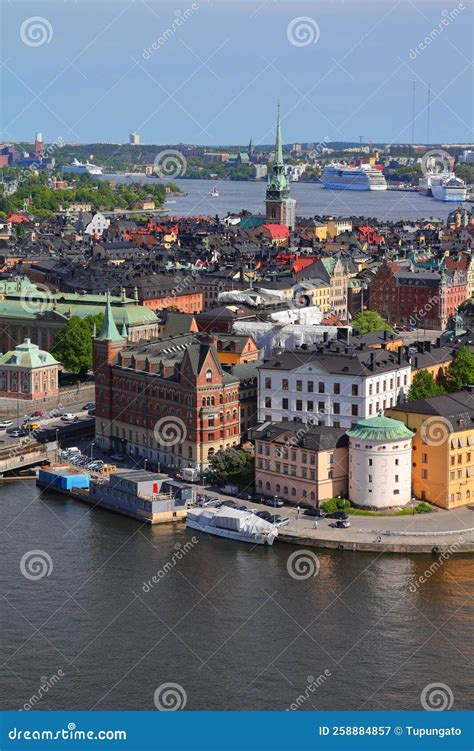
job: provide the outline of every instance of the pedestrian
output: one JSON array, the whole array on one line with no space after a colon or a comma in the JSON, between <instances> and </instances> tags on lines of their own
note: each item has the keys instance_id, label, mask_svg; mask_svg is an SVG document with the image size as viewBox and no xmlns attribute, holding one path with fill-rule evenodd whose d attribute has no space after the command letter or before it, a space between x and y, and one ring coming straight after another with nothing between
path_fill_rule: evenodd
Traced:
<instances>
[{"instance_id":1,"label":"pedestrian","mask_svg":"<svg viewBox=\"0 0 474 751\"><path fill-rule=\"evenodd\" d=\"M314 529L318 529L318 522L319 521L315 520L313 526Z\"/></svg>"},{"instance_id":2,"label":"pedestrian","mask_svg":"<svg viewBox=\"0 0 474 751\"><path fill-rule=\"evenodd\" d=\"M299 517L300 513L300 507L298 504L297 509L297 517Z\"/></svg>"}]
</instances>

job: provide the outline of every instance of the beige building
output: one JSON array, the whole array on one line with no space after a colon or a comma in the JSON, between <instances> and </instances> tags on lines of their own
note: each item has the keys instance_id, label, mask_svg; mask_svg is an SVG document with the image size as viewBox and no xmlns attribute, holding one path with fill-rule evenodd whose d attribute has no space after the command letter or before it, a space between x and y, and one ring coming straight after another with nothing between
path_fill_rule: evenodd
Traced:
<instances>
[{"instance_id":1,"label":"beige building","mask_svg":"<svg viewBox=\"0 0 474 751\"><path fill-rule=\"evenodd\" d=\"M276 495L291 503L316 506L323 501L340 495L347 498L348 480L348 440L344 429L290 422L264 423L250 433L255 442L255 460L256 492L268 496Z\"/></svg>"}]
</instances>

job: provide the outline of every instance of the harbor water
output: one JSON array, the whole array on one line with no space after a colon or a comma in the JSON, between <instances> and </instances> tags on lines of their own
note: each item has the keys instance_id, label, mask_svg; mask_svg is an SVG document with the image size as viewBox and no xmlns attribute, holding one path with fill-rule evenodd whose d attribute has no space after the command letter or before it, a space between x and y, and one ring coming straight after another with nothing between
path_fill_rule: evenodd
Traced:
<instances>
[{"instance_id":1,"label":"harbor water","mask_svg":"<svg viewBox=\"0 0 474 751\"><path fill-rule=\"evenodd\" d=\"M420 709L421 692L430 684L443 683L453 695L453 709L472 708L471 674L473 609L472 604L473 561L465 556L449 556L435 567L433 556L402 556L331 551L301 551L298 547L277 543L270 548L238 543L186 530L183 524L151 527L57 494L41 494L31 481L6 482L0 487L2 584L1 617L1 708L72 709L155 709L155 691L166 684L178 684L188 709Z\"/></svg>"}]
</instances>

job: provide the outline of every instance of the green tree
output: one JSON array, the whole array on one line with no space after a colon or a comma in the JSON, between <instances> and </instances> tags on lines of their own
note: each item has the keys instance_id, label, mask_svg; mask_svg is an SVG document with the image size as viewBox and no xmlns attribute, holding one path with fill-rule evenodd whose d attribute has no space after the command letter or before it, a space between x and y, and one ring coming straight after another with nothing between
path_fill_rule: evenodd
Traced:
<instances>
[{"instance_id":1,"label":"green tree","mask_svg":"<svg viewBox=\"0 0 474 751\"><path fill-rule=\"evenodd\" d=\"M448 391L452 392L461 390L466 384L474 384L474 357L467 346L462 346L456 353L448 368L445 380L446 387Z\"/></svg>"},{"instance_id":2,"label":"green tree","mask_svg":"<svg viewBox=\"0 0 474 751\"><path fill-rule=\"evenodd\" d=\"M377 311L366 310L355 315L352 321L352 325L362 334L378 331L384 331L384 330L392 332L393 328L382 317Z\"/></svg>"},{"instance_id":3,"label":"green tree","mask_svg":"<svg viewBox=\"0 0 474 751\"><path fill-rule=\"evenodd\" d=\"M94 326L99 330L103 320L103 313L95 316L87 316L82 319L78 316L72 316L69 320L64 328L57 334L52 351L53 356L63 364L66 370L73 372L78 372L82 370L89 370L92 366L92 338Z\"/></svg>"},{"instance_id":4,"label":"green tree","mask_svg":"<svg viewBox=\"0 0 474 751\"><path fill-rule=\"evenodd\" d=\"M232 484L236 484L242 487L248 487L254 484L255 478L255 463L253 458L248 452L234 448L218 451L211 459L210 464L210 472L216 482L222 484L227 483Z\"/></svg>"},{"instance_id":5,"label":"green tree","mask_svg":"<svg viewBox=\"0 0 474 751\"><path fill-rule=\"evenodd\" d=\"M415 374L407 396L407 401L413 401L419 399L432 397L440 395L444 393L443 387L437 384L432 375L428 371L420 370Z\"/></svg>"}]
</instances>

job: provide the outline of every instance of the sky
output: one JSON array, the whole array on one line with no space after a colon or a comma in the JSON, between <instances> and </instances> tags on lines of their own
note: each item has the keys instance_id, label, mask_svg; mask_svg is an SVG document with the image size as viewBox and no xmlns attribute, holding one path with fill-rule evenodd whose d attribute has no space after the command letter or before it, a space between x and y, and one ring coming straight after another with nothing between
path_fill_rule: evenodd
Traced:
<instances>
[{"instance_id":1,"label":"sky","mask_svg":"<svg viewBox=\"0 0 474 751\"><path fill-rule=\"evenodd\" d=\"M41 131L46 143L61 139L67 143L127 142L130 131L138 132L144 144L246 144L251 136L255 145L273 142L276 105L281 104L284 143L346 141L412 143L412 89L415 80L415 142L427 143L428 86L431 82L430 143L472 143L472 61L473 18L471 3L452 0L303 0L178 0L0 0L3 41L1 75L2 97L0 141L33 140L35 131Z\"/></svg>"}]
</instances>

